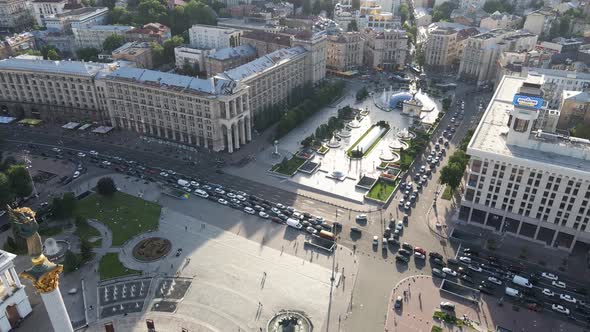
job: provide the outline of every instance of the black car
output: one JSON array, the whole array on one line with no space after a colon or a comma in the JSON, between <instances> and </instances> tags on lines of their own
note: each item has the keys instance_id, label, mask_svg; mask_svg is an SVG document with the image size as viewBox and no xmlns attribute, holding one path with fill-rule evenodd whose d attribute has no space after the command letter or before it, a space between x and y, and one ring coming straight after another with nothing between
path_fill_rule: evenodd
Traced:
<instances>
[{"instance_id":1,"label":"black car","mask_svg":"<svg viewBox=\"0 0 590 332\"><path fill-rule=\"evenodd\" d=\"M410 256L412 253L409 251L405 249L399 249L398 252L398 254L406 256Z\"/></svg>"},{"instance_id":2,"label":"black car","mask_svg":"<svg viewBox=\"0 0 590 332\"><path fill-rule=\"evenodd\" d=\"M446 274L440 270L435 268L433 268L432 271L433 276L435 276L441 278L445 278L446 276Z\"/></svg>"},{"instance_id":3,"label":"black car","mask_svg":"<svg viewBox=\"0 0 590 332\"><path fill-rule=\"evenodd\" d=\"M470 284L474 283L473 278L468 275L465 274L460 277L460 278L462 282L463 282L472 283Z\"/></svg>"},{"instance_id":4,"label":"black car","mask_svg":"<svg viewBox=\"0 0 590 332\"><path fill-rule=\"evenodd\" d=\"M283 224L283 220L279 219L281 218L275 217L271 217L271 221L276 223Z\"/></svg>"},{"instance_id":5,"label":"black car","mask_svg":"<svg viewBox=\"0 0 590 332\"><path fill-rule=\"evenodd\" d=\"M441 260L443 259L443 256L440 254L436 252L430 252L429 255L429 257L435 259L433 258L437 258Z\"/></svg>"},{"instance_id":6,"label":"black car","mask_svg":"<svg viewBox=\"0 0 590 332\"><path fill-rule=\"evenodd\" d=\"M409 262L409 258L401 255L396 255L395 259L400 262L407 263Z\"/></svg>"},{"instance_id":7,"label":"black car","mask_svg":"<svg viewBox=\"0 0 590 332\"><path fill-rule=\"evenodd\" d=\"M488 288L481 285L478 288L480 292L485 293L483 294L493 295L493 290Z\"/></svg>"},{"instance_id":8,"label":"black car","mask_svg":"<svg viewBox=\"0 0 590 332\"><path fill-rule=\"evenodd\" d=\"M230 202L230 207L237 209L241 209L244 207L240 204L236 203L232 202L231 204Z\"/></svg>"},{"instance_id":9,"label":"black car","mask_svg":"<svg viewBox=\"0 0 590 332\"><path fill-rule=\"evenodd\" d=\"M413 251L413 249L412 245L411 245L408 243L404 242L402 245L402 249L403 248L411 252Z\"/></svg>"},{"instance_id":10,"label":"black car","mask_svg":"<svg viewBox=\"0 0 590 332\"><path fill-rule=\"evenodd\" d=\"M458 265L459 263L459 261L457 259L453 258L449 258L448 260L447 258L447 263L450 264Z\"/></svg>"},{"instance_id":11,"label":"black car","mask_svg":"<svg viewBox=\"0 0 590 332\"><path fill-rule=\"evenodd\" d=\"M351 227L351 233L356 233L361 234L362 232L362 230L356 227Z\"/></svg>"},{"instance_id":12,"label":"black car","mask_svg":"<svg viewBox=\"0 0 590 332\"><path fill-rule=\"evenodd\" d=\"M437 265L443 267L447 266L446 265L446 263L442 260L438 258L434 258L432 261L432 262L433 265Z\"/></svg>"}]
</instances>

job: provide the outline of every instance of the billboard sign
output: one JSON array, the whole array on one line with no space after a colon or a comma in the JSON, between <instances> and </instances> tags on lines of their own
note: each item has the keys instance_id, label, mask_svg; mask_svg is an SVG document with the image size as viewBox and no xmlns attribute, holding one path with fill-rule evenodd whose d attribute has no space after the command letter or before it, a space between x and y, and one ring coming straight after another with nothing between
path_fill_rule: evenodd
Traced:
<instances>
[{"instance_id":1,"label":"billboard sign","mask_svg":"<svg viewBox=\"0 0 590 332\"><path fill-rule=\"evenodd\" d=\"M515 94L513 101L513 105L517 107L520 107L536 109L541 109L541 108L543 104L543 99L539 97L528 96L519 94Z\"/></svg>"}]
</instances>

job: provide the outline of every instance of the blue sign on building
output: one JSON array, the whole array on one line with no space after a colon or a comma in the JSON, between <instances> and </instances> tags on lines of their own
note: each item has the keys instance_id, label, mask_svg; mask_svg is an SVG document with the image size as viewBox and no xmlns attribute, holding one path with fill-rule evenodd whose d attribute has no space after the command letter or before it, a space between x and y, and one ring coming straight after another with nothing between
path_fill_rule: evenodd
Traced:
<instances>
[{"instance_id":1,"label":"blue sign on building","mask_svg":"<svg viewBox=\"0 0 590 332\"><path fill-rule=\"evenodd\" d=\"M531 108L536 109L541 109L543 105L543 99L539 97L528 96L519 94L515 94L513 101L513 105L519 107Z\"/></svg>"}]
</instances>

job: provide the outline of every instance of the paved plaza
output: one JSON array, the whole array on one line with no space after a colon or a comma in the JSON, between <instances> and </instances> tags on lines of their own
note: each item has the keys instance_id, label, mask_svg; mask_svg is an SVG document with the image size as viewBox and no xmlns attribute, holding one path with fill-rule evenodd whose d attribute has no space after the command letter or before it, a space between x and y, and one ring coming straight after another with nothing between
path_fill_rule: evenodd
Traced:
<instances>
[{"instance_id":1,"label":"paved plaza","mask_svg":"<svg viewBox=\"0 0 590 332\"><path fill-rule=\"evenodd\" d=\"M389 301L385 331L390 332L430 332L433 325L439 326L445 331L495 331L497 325L515 331L581 332L586 330L562 320L556 320L550 315L543 315L543 312L536 312L521 308L517 311L513 311L513 306L507 303L499 307L497 299L481 293L480 304L474 304L455 296L446 293L439 290L440 280L424 275L419 275L406 278L399 282L393 289ZM443 301L455 304L455 314L457 318L466 317L471 321L471 327L465 327L461 328L436 321L432 317L435 311L440 311L440 305ZM403 305L401 309L394 308L395 299L401 295L403 299Z\"/></svg>"},{"instance_id":2,"label":"paved plaza","mask_svg":"<svg viewBox=\"0 0 590 332\"><path fill-rule=\"evenodd\" d=\"M333 105L325 108L311 117L284 137L279 140L278 148L280 156L273 156L274 147L268 147L256 155L256 160L243 167L230 167L228 172L247 178L259 181L263 178L266 183L284 188L283 181L274 181L265 179L273 176L266 172L275 164L281 161L284 156L289 157L300 149L300 142L310 135L314 133L317 127L328 122L329 118L338 115L338 109L348 106L362 110L368 110L369 114L358 123L358 128L350 129L350 137L341 137L340 147L332 148L324 156L316 154L311 161L322 164L313 175L300 172L287 180L297 185L309 188L357 202L363 202L366 190L359 189L355 186L363 174L377 179L381 171L375 168L381 163L382 156L388 159L392 156L390 146L396 146L400 144L397 134L408 129L416 120L409 116L403 115L400 109L385 111L375 105L381 103L382 93L378 93L374 98L370 97L359 103L355 99L354 94L345 94L345 97ZM372 125L382 120L387 121L391 126L390 130L380 141L367 156L359 160L352 160L346 156L346 152ZM423 113L424 121L428 123L433 123L438 114L438 110ZM337 180L330 176L335 172L342 172L345 176L343 180ZM440 110L440 105L431 100L429 106ZM385 91L387 98L394 92Z\"/></svg>"},{"instance_id":3,"label":"paved plaza","mask_svg":"<svg viewBox=\"0 0 590 332\"><path fill-rule=\"evenodd\" d=\"M142 332L145 328L144 318L155 317L156 326L165 331L171 331L179 324L190 331L256 331L265 326L274 314L282 310L296 310L304 313L319 330L338 331L339 316L346 315L352 287L347 285L342 271L353 280L356 268L355 257L348 249L338 249L334 274L332 270L332 257L304 247L302 233L203 199L191 197L188 201L177 200L160 194L153 184L148 184L118 175L113 175L118 186L129 194L140 195L163 205L159 229L133 238L120 248L100 248L99 252L117 252L122 263L129 268L143 271L141 277L131 277L113 283L99 284L98 289L87 291L87 303L95 306L89 314L97 319L87 331L103 331L105 322L113 322L117 330ZM171 239L173 246L171 252L163 259L153 262L141 262L132 257L132 249L142 239L153 236ZM220 222L217 217L207 218L208 211L215 211L226 220ZM182 255L174 254L182 247ZM174 314L168 318L164 313Z\"/></svg>"}]
</instances>

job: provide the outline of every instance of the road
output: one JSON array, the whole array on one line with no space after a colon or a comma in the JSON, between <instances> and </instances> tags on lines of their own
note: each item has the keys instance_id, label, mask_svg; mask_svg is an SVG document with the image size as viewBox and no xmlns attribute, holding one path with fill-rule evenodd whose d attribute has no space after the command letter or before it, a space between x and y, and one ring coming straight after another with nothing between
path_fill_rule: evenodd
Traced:
<instances>
[{"instance_id":1,"label":"road","mask_svg":"<svg viewBox=\"0 0 590 332\"><path fill-rule=\"evenodd\" d=\"M83 151L95 150L102 154L116 155L135 160L144 165L170 169L198 178L257 195L271 201L293 206L300 210L323 216L329 220L337 219L345 225L338 242L353 249L359 257L360 268L356 281L349 314L344 319L341 329L350 331L369 330L378 330L383 328L387 306L386 302L393 285L404 277L422 273L430 274L428 263L416 266L413 262L408 265L396 263L394 258L397 248L393 247L383 250L380 245L375 247L370 243L373 235L381 236L390 218L401 219L402 215L397 206L397 199L383 210L369 213L369 221L367 225L360 225L363 229L363 236L357 239L350 236L350 227L357 224L353 221L356 213L281 189L227 174L216 174L214 155L204 152L199 152L190 160L198 163L196 167L181 157L182 153L172 149L161 151L154 151L136 143L130 144L126 141L98 140L92 137L69 137L42 129L8 126L6 141L16 149L26 149L30 143L40 146L43 151L49 151L56 146L64 150ZM433 234L426 223L426 213L431 205L438 187L438 173L434 173L424 189L410 215L409 224L405 230L401 240L422 247L428 251L436 251L448 256L454 256L453 249L444 241L439 241ZM465 132L476 123L478 112L475 98L464 97L472 91L469 86L460 85L456 92L457 98L464 98L466 103L464 120L451 141L452 145L460 141ZM450 116L445 116L439 127L445 129L450 120ZM410 175L422 165L423 158L416 162ZM438 138L439 134L435 132L433 139ZM446 156L452 155L453 147ZM438 170L444 165L444 159Z\"/></svg>"}]
</instances>

